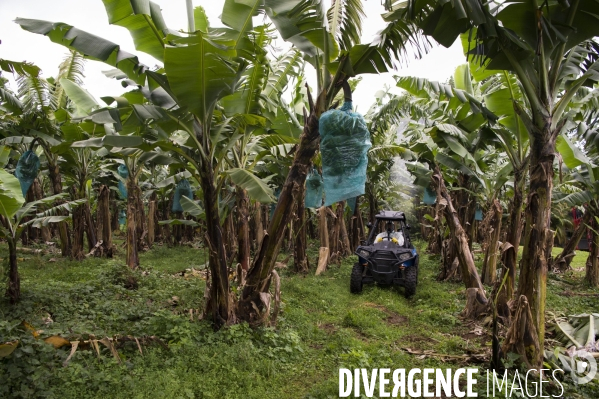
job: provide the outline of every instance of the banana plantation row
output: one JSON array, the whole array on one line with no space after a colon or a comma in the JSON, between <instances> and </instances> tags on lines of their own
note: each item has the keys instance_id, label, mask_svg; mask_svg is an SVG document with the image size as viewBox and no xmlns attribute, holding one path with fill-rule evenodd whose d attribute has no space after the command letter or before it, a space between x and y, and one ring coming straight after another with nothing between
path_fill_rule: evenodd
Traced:
<instances>
[{"instance_id":1,"label":"banana plantation row","mask_svg":"<svg viewBox=\"0 0 599 399\"><path fill-rule=\"evenodd\" d=\"M115 44L66 24L19 18L15 21L24 29L71 49L56 79L42 79L36 66L1 59L2 70L18 75L18 93L1 87L3 164L10 158L9 169L29 150L40 154L45 172L33 180L24 205L12 192L2 171L3 233L11 249L8 294L16 301L19 291L15 252L17 238L49 240L52 234L58 237L63 255L80 258L91 252L110 257L113 247L111 237L126 195L126 254L129 267L139 266L137 252L159 240L174 245L199 233L208 252L210 279L206 311L216 328L239 321L262 325L270 316L270 284L279 285L274 266L285 239L292 248L296 270L306 272L306 234L316 237L316 213L305 209L306 179L322 166L318 118L349 95L362 73L385 73L407 59L410 50L422 56L435 41L446 47L461 39L467 64L458 67L448 84L413 77L396 78L402 95L382 94L366 114L371 137L365 194L350 212L343 200L332 208L320 207L318 222L324 264L351 253L364 234L363 213L372 220L379 209L396 204L398 186L389 183L393 161L401 155L417 186L431 197L416 211L431 252L441 254L440 279L461 279L467 290L467 317L493 312L509 329L501 352L517 352L531 368L542 364L544 343L546 282L548 270L566 271L580 237L588 231L592 238L585 278L591 286L599 286L597 219L597 80L599 5L593 1L577 0L541 6L534 2L502 4L473 2L417 1L386 3L385 27L370 44L359 44L363 14L360 2L336 2L327 13L313 0L225 2L221 19L226 28L212 28L201 6L188 13L189 28L180 32L168 28L154 2L104 1L110 23L129 29L137 50L152 55L162 66L151 69ZM83 57L112 65L106 76L120 80L128 92L103 99L104 106L80 87ZM567 215L574 206L584 210L584 217L566 243ZM472 243L480 241L486 254L481 280L473 260ZM293 45L286 53L273 57L268 50L276 34ZM318 86L311 89L306 83L304 65L313 65ZM238 264L240 290L233 292L228 270ZM273 24L253 26L252 17L264 12ZM550 258L554 240L566 242L561 256ZM478 210L487 212L478 229L475 221ZM486 293L483 283L493 285L492 294ZM72 231L65 220L72 211ZM42 187L54 195L45 199ZM518 266L518 247L524 249Z\"/></svg>"}]
</instances>

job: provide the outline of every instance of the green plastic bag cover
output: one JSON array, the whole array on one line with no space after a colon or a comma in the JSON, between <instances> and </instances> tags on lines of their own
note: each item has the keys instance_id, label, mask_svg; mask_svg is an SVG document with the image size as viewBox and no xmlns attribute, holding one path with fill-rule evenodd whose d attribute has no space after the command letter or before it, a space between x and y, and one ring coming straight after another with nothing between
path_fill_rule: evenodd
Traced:
<instances>
[{"instance_id":1,"label":"green plastic bag cover","mask_svg":"<svg viewBox=\"0 0 599 399\"><path fill-rule=\"evenodd\" d=\"M318 208L322 206L322 201L324 189L323 179L321 175L315 170L313 168L306 180L306 184L305 205L306 208Z\"/></svg>"},{"instance_id":2,"label":"green plastic bag cover","mask_svg":"<svg viewBox=\"0 0 599 399\"><path fill-rule=\"evenodd\" d=\"M123 209L121 209L119 213L119 217L118 219L119 225L125 225L126 223L126 211Z\"/></svg>"},{"instance_id":3,"label":"green plastic bag cover","mask_svg":"<svg viewBox=\"0 0 599 399\"><path fill-rule=\"evenodd\" d=\"M15 175L19 181L22 191L23 197L26 197L26 194L33 182L37 175L40 165L40 161L37 155L31 150L26 150L19 159L16 168Z\"/></svg>"},{"instance_id":4,"label":"green plastic bag cover","mask_svg":"<svg viewBox=\"0 0 599 399\"><path fill-rule=\"evenodd\" d=\"M118 168L118 175L124 179L127 179L129 175L128 169L125 164L121 164ZM123 182L119 180L118 185L119 192L122 199L127 199L128 195L126 186Z\"/></svg>"},{"instance_id":5,"label":"green plastic bag cover","mask_svg":"<svg viewBox=\"0 0 599 399\"><path fill-rule=\"evenodd\" d=\"M427 205L431 205L436 203L436 191L429 187L425 187L424 191L423 202L423 203Z\"/></svg>"},{"instance_id":6,"label":"green plastic bag cover","mask_svg":"<svg viewBox=\"0 0 599 399\"><path fill-rule=\"evenodd\" d=\"M175 212L184 212L180 202L182 196L189 197L187 198L193 199L193 192L189 182L187 179L183 179L178 182L176 187L174 196L173 200L172 211Z\"/></svg>"},{"instance_id":7,"label":"green plastic bag cover","mask_svg":"<svg viewBox=\"0 0 599 399\"><path fill-rule=\"evenodd\" d=\"M364 118L359 114L352 111L352 102L346 101L340 109L327 111L320 116L319 125L321 140L320 146L321 152L325 198L325 206L350 198L365 194L366 171L368 162L367 151L371 146L370 135Z\"/></svg>"}]
</instances>

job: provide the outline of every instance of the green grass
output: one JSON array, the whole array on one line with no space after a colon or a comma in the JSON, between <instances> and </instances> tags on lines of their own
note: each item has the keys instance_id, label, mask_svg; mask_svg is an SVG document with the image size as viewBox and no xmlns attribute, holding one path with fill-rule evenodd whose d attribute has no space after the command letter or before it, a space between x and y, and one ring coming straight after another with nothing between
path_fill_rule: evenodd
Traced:
<instances>
[{"instance_id":1,"label":"green grass","mask_svg":"<svg viewBox=\"0 0 599 399\"><path fill-rule=\"evenodd\" d=\"M470 366L484 368L485 364L443 362L437 357L411 355L405 349L455 355L489 351L489 335L479 336L473 333L474 325L461 320L459 315L465 304L463 284L437 282L438 258L422 254L418 290L412 299L404 299L402 290L369 286L359 295L349 294L349 278L354 257L332 266L322 276L296 275L290 269L279 269L282 279L282 311L276 327L252 330L246 325L236 325L215 333L207 322L190 321L189 309L201 309L205 283L201 277L180 273L189 268L202 269L205 262L205 251L186 247L172 248L158 247L141 255L141 270L132 274L138 281L137 289L126 288L131 275L123 265L122 255L113 260L91 258L81 262L63 260L57 255L19 255L23 301L14 307L0 301L0 342L20 339L20 344L13 354L0 360L0 397L109 398L317 398L338 397L338 368L409 368ZM69 347L56 350L24 329L21 321L26 321L41 332L40 337L60 335L71 340L118 335L156 336L168 344L169 350L153 344L144 345L144 356L140 355L133 343L118 349L123 364L117 364L106 348L99 357L88 347L78 350L65 368L62 364L69 354ZM573 262L574 272L549 279L547 308L552 313L569 314L596 311L599 299L591 297L563 296L563 292L598 293L581 285L581 273L577 268L583 267L586 253L580 253ZM309 243L310 264L316 264L317 243ZM0 243L0 258L7 258L7 246ZM49 316L53 322L46 325Z\"/></svg>"}]
</instances>

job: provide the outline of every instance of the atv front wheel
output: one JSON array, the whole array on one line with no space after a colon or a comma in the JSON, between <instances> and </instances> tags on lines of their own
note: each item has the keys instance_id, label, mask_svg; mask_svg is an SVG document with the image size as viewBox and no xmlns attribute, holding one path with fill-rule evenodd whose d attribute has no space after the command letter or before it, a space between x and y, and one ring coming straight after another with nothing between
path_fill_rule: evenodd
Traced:
<instances>
[{"instance_id":1,"label":"atv front wheel","mask_svg":"<svg viewBox=\"0 0 599 399\"><path fill-rule=\"evenodd\" d=\"M356 262L353 267L350 280L350 292L356 294L361 293L363 285L362 281L362 277L364 266L357 262Z\"/></svg>"},{"instance_id":2,"label":"atv front wheel","mask_svg":"<svg viewBox=\"0 0 599 399\"><path fill-rule=\"evenodd\" d=\"M415 294L416 290L418 275L418 268L414 266L405 268L405 292L404 297L409 298Z\"/></svg>"}]
</instances>

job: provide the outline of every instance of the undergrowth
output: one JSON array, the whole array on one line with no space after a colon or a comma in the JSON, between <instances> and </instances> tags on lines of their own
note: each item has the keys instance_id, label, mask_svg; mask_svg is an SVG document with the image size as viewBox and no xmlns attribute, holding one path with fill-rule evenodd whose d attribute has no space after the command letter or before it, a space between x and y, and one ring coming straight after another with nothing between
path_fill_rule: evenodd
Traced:
<instances>
[{"instance_id":1,"label":"undergrowth","mask_svg":"<svg viewBox=\"0 0 599 399\"><path fill-rule=\"evenodd\" d=\"M0 359L0 397L25 398L328 398L338 397L338 368L421 368L478 367L482 374L487 364L455 360L443 361L433 354L458 355L489 352L490 340L487 334L479 335L474 324L466 323L458 316L465 305L463 284L436 281L439 258L422 254L417 294L405 300L402 290L366 285L361 295L349 294L349 278L354 257L347 258L339 265L333 265L321 276L294 274L292 264L279 270L282 278L282 310L276 327L252 330L245 324L234 325L215 333L207 321L197 321L197 312L202 306L205 283L200 273L185 273L186 269L202 270L206 261L202 249L158 247L141 255L142 267L136 271L127 270L120 256L113 260L89 259L79 262L51 258L57 255L27 256L19 262L22 280L22 300L16 307L0 301L0 343L19 340L18 348L10 355ZM570 314L595 311L599 308L597 297L566 296L563 292L598 293L581 285L580 256L575 259L573 274L549 278L547 308L555 314ZM103 346L99 357L91 348L80 348L64 366L71 349L68 345L58 349L44 342L42 338L58 335L72 341L117 336L132 336L142 340L142 354L136 344L130 342L117 348L120 363ZM567 385L569 397L599 397L597 385L579 387ZM310 242L309 250L311 264L316 264L317 243ZM0 243L0 257L7 258L7 246ZM166 345L143 340L154 336ZM482 383L479 396L486 397ZM36 339L30 328L40 333Z\"/></svg>"}]
</instances>

